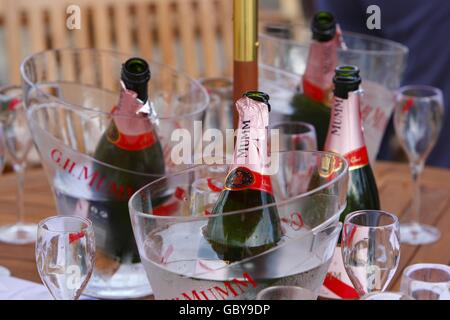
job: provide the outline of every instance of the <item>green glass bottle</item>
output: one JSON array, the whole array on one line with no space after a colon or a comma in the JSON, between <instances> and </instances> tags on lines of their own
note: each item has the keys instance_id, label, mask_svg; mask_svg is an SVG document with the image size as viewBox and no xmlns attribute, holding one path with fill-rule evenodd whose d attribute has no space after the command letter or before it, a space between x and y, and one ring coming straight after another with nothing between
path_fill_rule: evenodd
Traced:
<instances>
[{"instance_id":1,"label":"green glass bottle","mask_svg":"<svg viewBox=\"0 0 450 320\"><path fill-rule=\"evenodd\" d=\"M281 225L276 206L271 206L254 211L228 215L224 213L273 204L274 200L270 176L265 174L264 166L267 162L267 137L268 115L270 108L268 95L261 92L248 92L235 103L239 114L239 128L234 155L234 162L226 178L224 188L212 210L214 217L209 219L205 232L205 237L219 257L228 262L238 261L265 251L275 246L282 236Z\"/></svg>"},{"instance_id":2,"label":"green glass bottle","mask_svg":"<svg viewBox=\"0 0 450 320\"><path fill-rule=\"evenodd\" d=\"M302 93L295 94L292 100L293 113L291 117L293 120L306 122L312 124L316 130L318 146L318 150L323 150L327 133L330 118L332 91L333 84L332 80L337 62L337 49L341 46L339 37L336 37L337 26L334 18L332 14L327 12L317 12L313 18L311 26L312 36L312 41L310 47L305 71L302 80Z\"/></svg>"},{"instance_id":3,"label":"green glass bottle","mask_svg":"<svg viewBox=\"0 0 450 320\"><path fill-rule=\"evenodd\" d=\"M122 262L139 262L139 256L132 231L128 208L128 198L141 187L165 173L165 167L163 151L154 126L147 113L139 110L150 110L148 98L148 83L150 79L150 71L148 63L140 58L131 58L122 65L121 77L122 87L118 104L111 110L112 120L96 147L93 157L97 160L112 166L111 167L96 163L94 171L100 176L105 177L111 185L107 200L90 201L89 217L94 223L98 251L104 256ZM131 174L122 170L128 170L147 175ZM114 167L122 169L117 171ZM153 202L153 206L158 204Z\"/></svg>"},{"instance_id":4,"label":"green glass bottle","mask_svg":"<svg viewBox=\"0 0 450 320\"><path fill-rule=\"evenodd\" d=\"M344 156L349 164L349 184L347 196L347 205L341 217L342 222L347 214L354 211L366 209L380 209L380 205L378 192L374 176L369 161L368 154L364 139L360 109L360 97L359 88L361 81L358 68L354 66L337 66L333 81L335 85L334 92L334 100L328 132L327 138L324 150L338 153Z\"/></svg>"}]
</instances>

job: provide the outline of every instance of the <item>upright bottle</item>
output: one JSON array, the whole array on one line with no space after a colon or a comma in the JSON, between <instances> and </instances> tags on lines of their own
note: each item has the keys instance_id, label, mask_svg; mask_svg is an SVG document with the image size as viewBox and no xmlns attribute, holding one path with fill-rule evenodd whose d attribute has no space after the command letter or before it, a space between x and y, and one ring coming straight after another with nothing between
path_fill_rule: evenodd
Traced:
<instances>
[{"instance_id":1,"label":"upright bottle","mask_svg":"<svg viewBox=\"0 0 450 320\"><path fill-rule=\"evenodd\" d=\"M150 71L147 62L140 58L131 58L122 65L121 76L122 88L117 106L112 107L112 120L96 147L94 158L100 161L122 169L118 170L102 165L97 165L96 172L104 176L122 189L109 197L113 201L95 202L91 200L89 214L94 223L96 234L97 247L103 255L121 262L139 262L139 257L131 226L128 209L128 200L132 193L153 179L148 177L154 174L154 178L164 175L165 169L163 151L156 132L155 127L149 116L151 110L148 98L148 83L150 79ZM122 170L127 170L144 174L146 175L133 174Z\"/></svg>"},{"instance_id":2,"label":"upright bottle","mask_svg":"<svg viewBox=\"0 0 450 320\"><path fill-rule=\"evenodd\" d=\"M220 258L226 261L233 262L258 254L275 246L282 236L281 225L276 206L272 206L254 211L238 214L224 215L224 213L272 204L274 200L270 176L266 175L265 168L268 162L267 145L267 131L270 107L268 95L261 92L254 91L245 93L236 103L239 119L238 133L233 158L234 163L231 167L224 184L224 188L212 210L214 217L209 219L205 232L206 238Z\"/></svg>"},{"instance_id":3,"label":"upright bottle","mask_svg":"<svg viewBox=\"0 0 450 320\"><path fill-rule=\"evenodd\" d=\"M327 12L317 12L313 18L311 26L312 36L312 40L309 51L306 68L302 80L302 86L303 90L302 94L297 94L293 96L292 104L294 111L292 117L294 120L303 121L312 124L316 130L319 150L323 150L327 132L330 116L333 84L332 81L337 62L337 49L343 45L338 30L335 20L332 14Z\"/></svg>"},{"instance_id":4,"label":"upright bottle","mask_svg":"<svg viewBox=\"0 0 450 320\"><path fill-rule=\"evenodd\" d=\"M342 222L346 215L354 211L366 209L380 209L378 192L374 176L368 158L368 154L364 139L360 108L360 92L359 88L361 81L358 68L353 66L339 66L336 70L333 81L335 85L334 92L334 99L330 122L324 150L342 154L349 163L349 180L347 196L347 205L340 218ZM360 296L355 290L344 268L340 247L336 249L321 291L321 295L328 298L356 299Z\"/></svg>"},{"instance_id":5,"label":"upright bottle","mask_svg":"<svg viewBox=\"0 0 450 320\"><path fill-rule=\"evenodd\" d=\"M379 209L380 207L378 192L374 176L369 162L368 153L364 139L360 108L360 93L359 88L361 81L358 68L354 66L339 66L333 79L335 85L334 94L334 100L325 148L326 151L330 151L338 153L344 156L349 164L349 185L347 197L347 206L341 217L342 222L348 213L358 210L369 209Z\"/></svg>"}]
</instances>

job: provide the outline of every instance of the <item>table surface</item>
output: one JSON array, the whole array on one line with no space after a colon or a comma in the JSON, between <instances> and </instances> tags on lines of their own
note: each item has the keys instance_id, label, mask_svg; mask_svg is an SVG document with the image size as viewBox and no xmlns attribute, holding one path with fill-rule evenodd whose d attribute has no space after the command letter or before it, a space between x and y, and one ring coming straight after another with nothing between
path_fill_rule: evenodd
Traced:
<instances>
[{"instance_id":1,"label":"table surface","mask_svg":"<svg viewBox=\"0 0 450 320\"><path fill-rule=\"evenodd\" d=\"M428 262L450 264L450 251L447 247L450 243L450 170L427 167L422 175L422 205L421 209L423 222L438 227L442 234L441 239L435 243L423 246L412 246L402 244L400 264L395 276L391 284L391 290L398 290L402 271L408 265L421 262ZM385 162L377 162L374 167L381 200L382 209L396 214L400 217L410 211L412 185L408 166L404 164ZM55 215L56 211L52 194L46 177L42 169L30 169L26 176L25 198L26 222L37 222L47 216ZM34 253L34 245L11 245L0 243L0 264L10 269L13 276L41 283L36 269ZM11 223L15 221L17 211L16 202L16 182L13 174L6 174L0 178L0 225Z\"/></svg>"}]
</instances>

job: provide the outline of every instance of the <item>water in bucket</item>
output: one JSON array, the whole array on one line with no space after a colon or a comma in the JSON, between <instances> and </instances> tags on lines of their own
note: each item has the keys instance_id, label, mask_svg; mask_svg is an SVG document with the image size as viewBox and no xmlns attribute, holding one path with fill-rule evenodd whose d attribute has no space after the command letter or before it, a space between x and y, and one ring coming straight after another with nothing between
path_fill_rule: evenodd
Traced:
<instances>
[{"instance_id":1,"label":"water in bucket","mask_svg":"<svg viewBox=\"0 0 450 320\"><path fill-rule=\"evenodd\" d=\"M335 154L315 152L289 151L278 153L279 169L271 177L275 200L270 206L276 206L281 223L283 235L277 245L261 253L232 262L223 260L204 236L205 227L214 216L208 213L220 193L221 185L229 169L228 165L201 165L165 177L149 184L134 194L129 203L132 224L140 254L156 299L204 300L255 299L257 293L268 286L281 285L296 285L310 290L318 294L331 260L341 228L338 218L346 205L347 179L347 164L343 158ZM178 207L167 208L162 215L153 211L153 199L182 193ZM227 212L226 215L257 214L261 208L249 208L242 211Z\"/></svg>"},{"instance_id":2,"label":"water in bucket","mask_svg":"<svg viewBox=\"0 0 450 320\"><path fill-rule=\"evenodd\" d=\"M24 98L28 111L29 126L55 196L58 214L83 216L93 221L96 238L96 262L94 274L85 293L96 297L113 298L129 298L145 296L151 293L137 250L130 223L127 202L130 196L141 187L160 177L143 172L132 171L95 160L93 155L100 139L111 122L111 109L117 104L120 90L120 67L130 56L107 51L63 49L38 53L26 59L21 67L24 81ZM163 148L165 165L167 173L183 168L170 160L170 151L175 142L170 139L172 131L181 128L193 134L195 121L203 121L209 100L206 91L198 82L163 65L150 63L152 78L149 83L149 97L159 117L158 135ZM192 151L201 136L197 138L193 135Z\"/></svg>"},{"instance_id":3,"label":"water in bucket","mask_svg":"<svg viewBox=\"0 0 450 320\"><path fill-rule=\"evenodd\" d=\"M117 103L120 88L119 84L121 65L130 56L114 52L89 49L61 49L36 54L26 59L21 67L24 81L24 97L28 112L29 125L56 200L58 215L79 215L93 219L97 245L97 256L94 274L85 293L100 298L129 298L145 296L152 292L138 254L130 223L127 205L125 199L142 186L158 178L145 172L135 172L107 164L93 158L96 147L102 135L110 124L112 107ZM178 171L189 165L175 164L171 159L171 150L179 142L170 138L175 129L185 130L193 137L190 148L192 158L202 136L197 121L204 120L209 100L206 92L198 82L169 67L150 62L152 77L149 83L149 96L159 117L158 135L164 150L166 173ZM288 104L279 93L283 90L294 90L297 78L290 73L268 66L260 66L260 84L272 97L273 105ZM118 175L124 177L120 183L113 178Z\"/></svg>"}]
</instances>

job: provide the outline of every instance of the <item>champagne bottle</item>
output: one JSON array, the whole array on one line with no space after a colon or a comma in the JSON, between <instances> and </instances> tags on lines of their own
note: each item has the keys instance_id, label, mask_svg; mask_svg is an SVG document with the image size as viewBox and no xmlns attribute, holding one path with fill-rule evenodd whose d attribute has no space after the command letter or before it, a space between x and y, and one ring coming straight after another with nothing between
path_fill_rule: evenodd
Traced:
<instances>
[{"instance_id":1,"label":"champagne bottle","mask_svg":"<svg viewBox=\"0 0 450 320\"><path fill-rule=\"evenodd\" d=\"M347 196L347 205L340 217L341 222L349 212L366 209L380 209L379 196L374 176L368 158L367 149L365 145L360 109L360 92L359 88L361 81L358 68L354 66L338 66L333 81L335 85L334 92L334 100L325 148L324 150L339 153L345 157L349 165L349 180ZM336 249L320 294L327 298L357 299L359 295L354 288L344 268L340 246Z\"/></svg>"},{"instance_id":2,"label":"champagne bottle","mask_svg":"<svg viewBox=\"0 0 450 320\"><path fill-rule=\"evenodd\" d=\"M111 114L112 120L95 149L94 158L100 161L121 169L117 170L107 166L97 164L96 172L114 182L117 186L118 191L106 201L100 202L90 202L90 217L93 221L97 237L97 247L104 255L116 260L138 262L139 256L132 231L128 208L128 200L132 193L155 178L149 178L152 174L156 178L165 174L165 167L162 147L159 141L155 127L149 116L151 110L148 98L148 83L150 79L150 70L146 61L140 58L131 58L122 65L121 76L122 88L117 106L113 107ZM122 170L128 170L146 175L132 174Z\"/></svg>"},{"instance_id":3,"label":"champagne bottle","mask_svg":"<svg viewBox=\"0 0 450 320\"><path fill-rule=\"evenodd\" d=\"M360 109L360 97L359 86L361 82L358 68L353 66L341 66L336 69L336 74L333 80L335 85L334 94L334 102L325 146L325 150L335 152L344 156L349 164L349 183L346 208L341 216L342 221L348 213L358 210L369 209L380 209L378 192L374 176L368 159L368 154L364 139Z\"/></svg>"},{"instance_id":4,"label":"champagne bottle","mask_svg":"<svg viewBox=\"0 0 450 320\"><path fill-rule=\"evenodd\" d=\"M332 91L333 84L332 81L337 62L337 50L340 45L340 38L337 32L337 26L334 18L332 14L327 12L317 12L313 18L311 26L312 36L312 42L310 46L306 68L302 80L303 93L295 94L291 103L294 110L292 117L293 120L302 121L312 124L316 130L318 146L318 150L323 150L328 128L330 118Z\"/></svg>"},{"instance_id":5,"label":"champagne bottle","mask_svg":"<svg viewBox=\"0 0 450 320\"><path fill-rule=\"evenodd\" d=\"M275 202L273 195L270 176L265 174L264 168L267 163L267 137L268 115L270 108L268 95L261 92L253 91L247 93L235 103L239 116L237 142L233 157L234 162L225 180L224 187L220 194L218 199L211 212L214 217L210 218L205 231L205 237L221 259L231 262L238 261L257 254L274 247L281 238L282 234L280 222L276 206L272 206L249 212L228 215L224 213L256 207L268 205Z\"/></svg>"}]
</instances>

